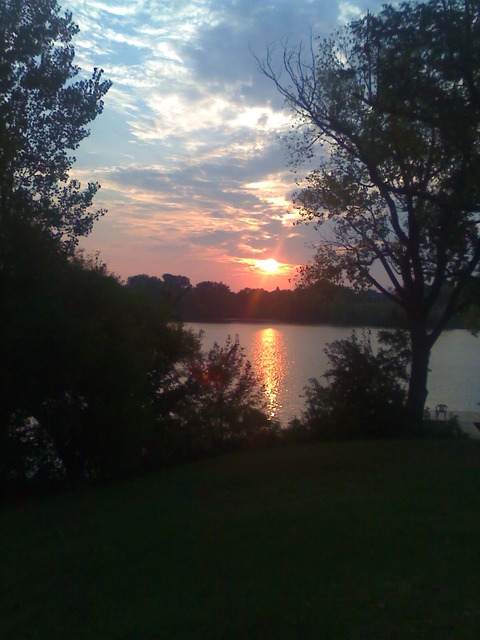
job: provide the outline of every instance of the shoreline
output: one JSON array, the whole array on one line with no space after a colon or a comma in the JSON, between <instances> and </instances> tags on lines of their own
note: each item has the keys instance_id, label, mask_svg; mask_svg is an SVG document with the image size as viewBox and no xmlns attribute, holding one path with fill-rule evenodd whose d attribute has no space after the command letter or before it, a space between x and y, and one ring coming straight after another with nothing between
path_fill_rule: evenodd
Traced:
<instances>
[{"instance_id":1,"label":"shoreline","mask_svg":"<svg viewBox=\"0 0 480 640\"><path fill-rule=\"evenodd\" d=\"M448 412L448 418L457 418L460 428L473 439L480 440L480 429L476 427L474 423L478 423L480 426L480 411L457 411L453 410Z\"/></svg>"}]
</instances>

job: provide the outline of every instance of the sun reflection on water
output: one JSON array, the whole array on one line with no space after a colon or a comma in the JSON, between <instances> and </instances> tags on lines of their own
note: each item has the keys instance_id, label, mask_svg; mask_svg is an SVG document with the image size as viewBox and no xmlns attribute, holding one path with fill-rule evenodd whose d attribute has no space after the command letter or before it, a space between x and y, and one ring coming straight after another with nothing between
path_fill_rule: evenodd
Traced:
<instances>
[{"instance_id":1,"label":"sun reflection on water","mask_svg":"<svg viewBox=\"0 0 480 640\"><path fill-rule=\"evenodd\" d=\"M256 332L253 337L252 352L252 363L263 385L267 404L267 412L270 418L274 418L278 417L279 410L281 410L281 404L279 404L279 393L286 371L286 356L285 337L281 332L273 328L266 328Z\"/></svg>"}]
</instances>

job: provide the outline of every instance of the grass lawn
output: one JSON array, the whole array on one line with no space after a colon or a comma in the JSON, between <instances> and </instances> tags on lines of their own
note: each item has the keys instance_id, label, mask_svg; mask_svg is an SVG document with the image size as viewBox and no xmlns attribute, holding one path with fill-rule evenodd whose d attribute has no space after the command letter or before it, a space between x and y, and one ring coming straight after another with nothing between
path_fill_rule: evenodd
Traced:
<instances>
[{"instance_id":1,"label":"grass lawn","mask_svg":"<svg viewBox=\"0 0 480 640\"><path fill-rule=\"evenodd\" d=\"M56 639L133 640L241 640L270 639L460 640L480 638L480 447L475 442L430 440L328 444L241 453L166 470L151 476L78 494L53 496L0 506L1 551L0 636L2 640Z\"/></svg>"}]
</instances>

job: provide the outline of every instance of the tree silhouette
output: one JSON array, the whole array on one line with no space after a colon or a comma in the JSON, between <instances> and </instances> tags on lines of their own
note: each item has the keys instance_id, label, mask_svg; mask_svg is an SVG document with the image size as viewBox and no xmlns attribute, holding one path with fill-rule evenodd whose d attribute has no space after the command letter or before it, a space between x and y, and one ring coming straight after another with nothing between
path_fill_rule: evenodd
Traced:
<instances>
[{"instance_id":1,"label":"tree silhouette","mask_svg":"<svg viewBox=\"0 0 480 640\"><path fill-rule=\"evenodd\" d=\"M397 7L387 6L379 13L351 23L333 38L313 44L306 59L303 50L285 47L282 72L274 70L270 51L260 68L274 83L294 112L297 126L291 149L298 160L320 156L320 167L309 174L295 201L304 219L326 230L314 261L303 271L307 282L325 278L338 282L346 278L360 288L374 286L403 310L411 337L412 362L407 403L411 422L421 423L426 396L430 351L449 321L464 308L466 290L478 271L480 257L479 218L480 204L480 112L479 108L480 4L477 0L431 0L425 3L407 2Z\"/></svg>"},{"instance_id":2,"label":"tree silhouette","mask_svg":"<svg viewBox=\"0 0 480 640\"><path fill-rule=\"evenodd\" d=\"M74 49L71 41L78 31L70 13L61 14L56 0L3 0L0 6L0 213L3 224L12 216L22 217L35 222L52 235L62 237L66 246L71 247L76 245L78 237L89 233L94 222L103 211L89 212L92 200L99 187L98 183L90 183L83 191L79 181L69 179L69 172L75 159L71 153L89 133L87 126L103 109L103 98L112 83L102 80L102 71L96 68L90 78L77 79L80 70L74 63Z\"/></svg>"}]
</instances>

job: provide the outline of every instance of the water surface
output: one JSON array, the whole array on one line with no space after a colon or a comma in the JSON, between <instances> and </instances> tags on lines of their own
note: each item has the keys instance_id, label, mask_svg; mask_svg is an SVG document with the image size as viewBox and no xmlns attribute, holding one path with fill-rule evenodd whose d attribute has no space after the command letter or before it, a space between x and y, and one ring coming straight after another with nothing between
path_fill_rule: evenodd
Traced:
<instances>
[{"instance_id":1,"label":"water surface","mask_svg":"<svg viewBox=\"0 0 480 640\"><path fill-rule=\"evenodd\" d=\"M239 336L240 342L261 380L265 391L268 413L285 424L296 415L300 415L304 406L303 389L310 378L316 377L321 381L329 362L324 352L326 343L351 336L352 328L339 327L249 323L214 323L210 324L188 323L191 328L204 331L203 345L207 350L215 341L223 345L227 336ZM478 411L480 399L480 340L463 330L445 331L433 349L430 365L428 406L433 408L439 403L446 403L451 411ZM376 342L377 331L372 329L372 343Z\"/></svg>"}]
</instances>

